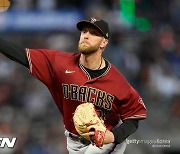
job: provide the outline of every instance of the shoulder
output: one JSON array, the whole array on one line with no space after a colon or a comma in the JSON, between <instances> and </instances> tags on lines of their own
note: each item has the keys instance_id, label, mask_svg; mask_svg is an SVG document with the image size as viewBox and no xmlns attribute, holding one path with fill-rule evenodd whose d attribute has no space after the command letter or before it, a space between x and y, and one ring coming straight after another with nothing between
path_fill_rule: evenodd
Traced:
<instances>
[{"instance_id":1,"label":"shoulder","mask_svg":"<svg viewBox=\"0 0 180 154\"><path fill-rule=\"evenodd\" d=\"M54 58L55 56L55 61L59 61L60 60L62 62L67 63L72 62L70 63L75 62L79 61L80 54L78 53L74 53L61 51L57 50L53 50L54 53L55 51Z\"/></svg>"},{"instance_id":2,"label":"shoulder","mask_svg":"<svg viewBox=\"0 0 180 154\"><path fill-rule=\"evenodd\" d=\"M114 84L114 87L117 89L125 91L123 92L127 91L125 92L129 91L129 90L131 87L130 83L129 83L122 73L112 64L111 63L111 68L109 73L109 77Z\"/></svg>"},{"instance_id":3,"label":"shoulder","mask_svg":"<svg viewBox=\"0 0 180 154\"><path fill-rule=\"evenodd\" d=\"M120 79L127 82L127 81L124 76L120 71L121 70L118 70L112 63L111 66L111 76L116 78L117 80L121 80Z\"/></svg>"},{"instance_id":4,"label":"shoulder","mask_svg":"<svg viewBox=\"0 0 180 154\"><path fill-rule=\"evenodd\" d=\"M27 57L31 57L32 58L34 57L36 59L46 59L51 62L53 63L56 62L65 62L63 63L74 62L72 61L76 62L79 61L80 54L79 53L67 52L62 51L58 50L42 49L28 49L27 47L26 51Z\"/></svg>"}]
</instances>

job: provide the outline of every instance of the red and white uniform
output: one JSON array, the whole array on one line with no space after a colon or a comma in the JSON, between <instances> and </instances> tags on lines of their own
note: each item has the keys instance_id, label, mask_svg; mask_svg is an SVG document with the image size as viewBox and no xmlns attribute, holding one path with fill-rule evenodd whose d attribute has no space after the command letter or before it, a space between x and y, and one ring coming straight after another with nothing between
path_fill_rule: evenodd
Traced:
<instances>
[{"instance_id":1,"label":"red and white uniform","mask_svg":"<svg viewBox=\"0 0 180 154\"><path fill-rule=\"evenodd\" d=\"M146 118L146 109L142 100L142 99L136 91L126 80L116 68L110 63L106 72L99 77L91 79L90 75L86 71L83 66L79 63L80 53L70 53L53 50L37 49L39 50L30 49L26 49L26 52L29 63L29 72L35 77L45 84L48 88L57 106L63 117L65 128L70 132L77 134L72 120L73 114L75 110L78 105L84 102L90 102L94 104L100 116L104 119L106 127L110 130L118 124L120 120L129 119L142 119Z\"/></svg>"}]
</instances>

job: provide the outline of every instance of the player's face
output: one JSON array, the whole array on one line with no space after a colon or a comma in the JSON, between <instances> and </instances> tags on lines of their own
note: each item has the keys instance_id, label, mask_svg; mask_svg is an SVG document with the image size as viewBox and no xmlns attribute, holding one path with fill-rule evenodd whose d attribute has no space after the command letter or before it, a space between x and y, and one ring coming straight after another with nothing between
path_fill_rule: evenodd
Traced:
<instances>
[{"instance_id":1,"label":"player's face","mask_svg":"<svg viewBox=\"0 0 180 154\"><path fill-rule=\"evenodd\" d=\"M98 29L93 27L94 26L86 26L82 29L81 33L78 47L80 53L88 55L89 54L91 54L99 50L101 45L102 45L103 40L105 39L102 34Z\"/></svg>"}]
</instances>

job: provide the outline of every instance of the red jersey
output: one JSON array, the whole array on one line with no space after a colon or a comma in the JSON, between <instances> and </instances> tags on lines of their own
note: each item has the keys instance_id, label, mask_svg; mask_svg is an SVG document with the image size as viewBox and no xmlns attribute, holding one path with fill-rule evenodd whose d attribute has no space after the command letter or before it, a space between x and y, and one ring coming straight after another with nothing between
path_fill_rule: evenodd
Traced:
<instances>
[{"instance_id":1,"label":"red jersey","mask_svg":"<svg viewBox=\"0 0 180 154\"><path fill-rule=\"evenodd\" d=\"M100 117L104 120L106 127L110 130L118 124L120 120L131 119L142 119L146 118L146 109L142 100L142 99L137 92L127 81L117 69L113 65L109 63L107 70L100 76L92 79L88 73L84 68L79 62L80 54L78 53L70 53L53 50L37 49L39 50L31 49L26 49L26 52L29 63L29 72L35 77L46 85L50 92L57 106L63 117L65 128L69 131L75 134L78 134L75 129L72 118L76 108L80 104L86 102L90 102L94 104L97 111Z\"/></svg>"}]
</instances>

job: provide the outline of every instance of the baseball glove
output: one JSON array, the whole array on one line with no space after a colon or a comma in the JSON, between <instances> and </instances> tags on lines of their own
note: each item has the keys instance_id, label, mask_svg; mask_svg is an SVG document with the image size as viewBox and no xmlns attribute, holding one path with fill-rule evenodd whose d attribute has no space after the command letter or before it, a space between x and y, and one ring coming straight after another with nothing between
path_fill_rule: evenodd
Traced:
<instances>
[{"instance_id":1,"label":"baseball glove","mask_svg":"<svg viewBox=\"0 0 180 154\"><path fill-rule=\"evenodd\" d=\"M77 107L74 114L73 119L76 130L79 134L80 135L85 138L89 140L90 140L93 145L95 144L98 147L102 147L103 145L104 138L106 130L106 128L103 120L99 118L97 114L93 104L91 103L84 103L77 106ZM92 137L89 133L92 131L94 131L94 135Z\"/></svg>"}]
</instances>

